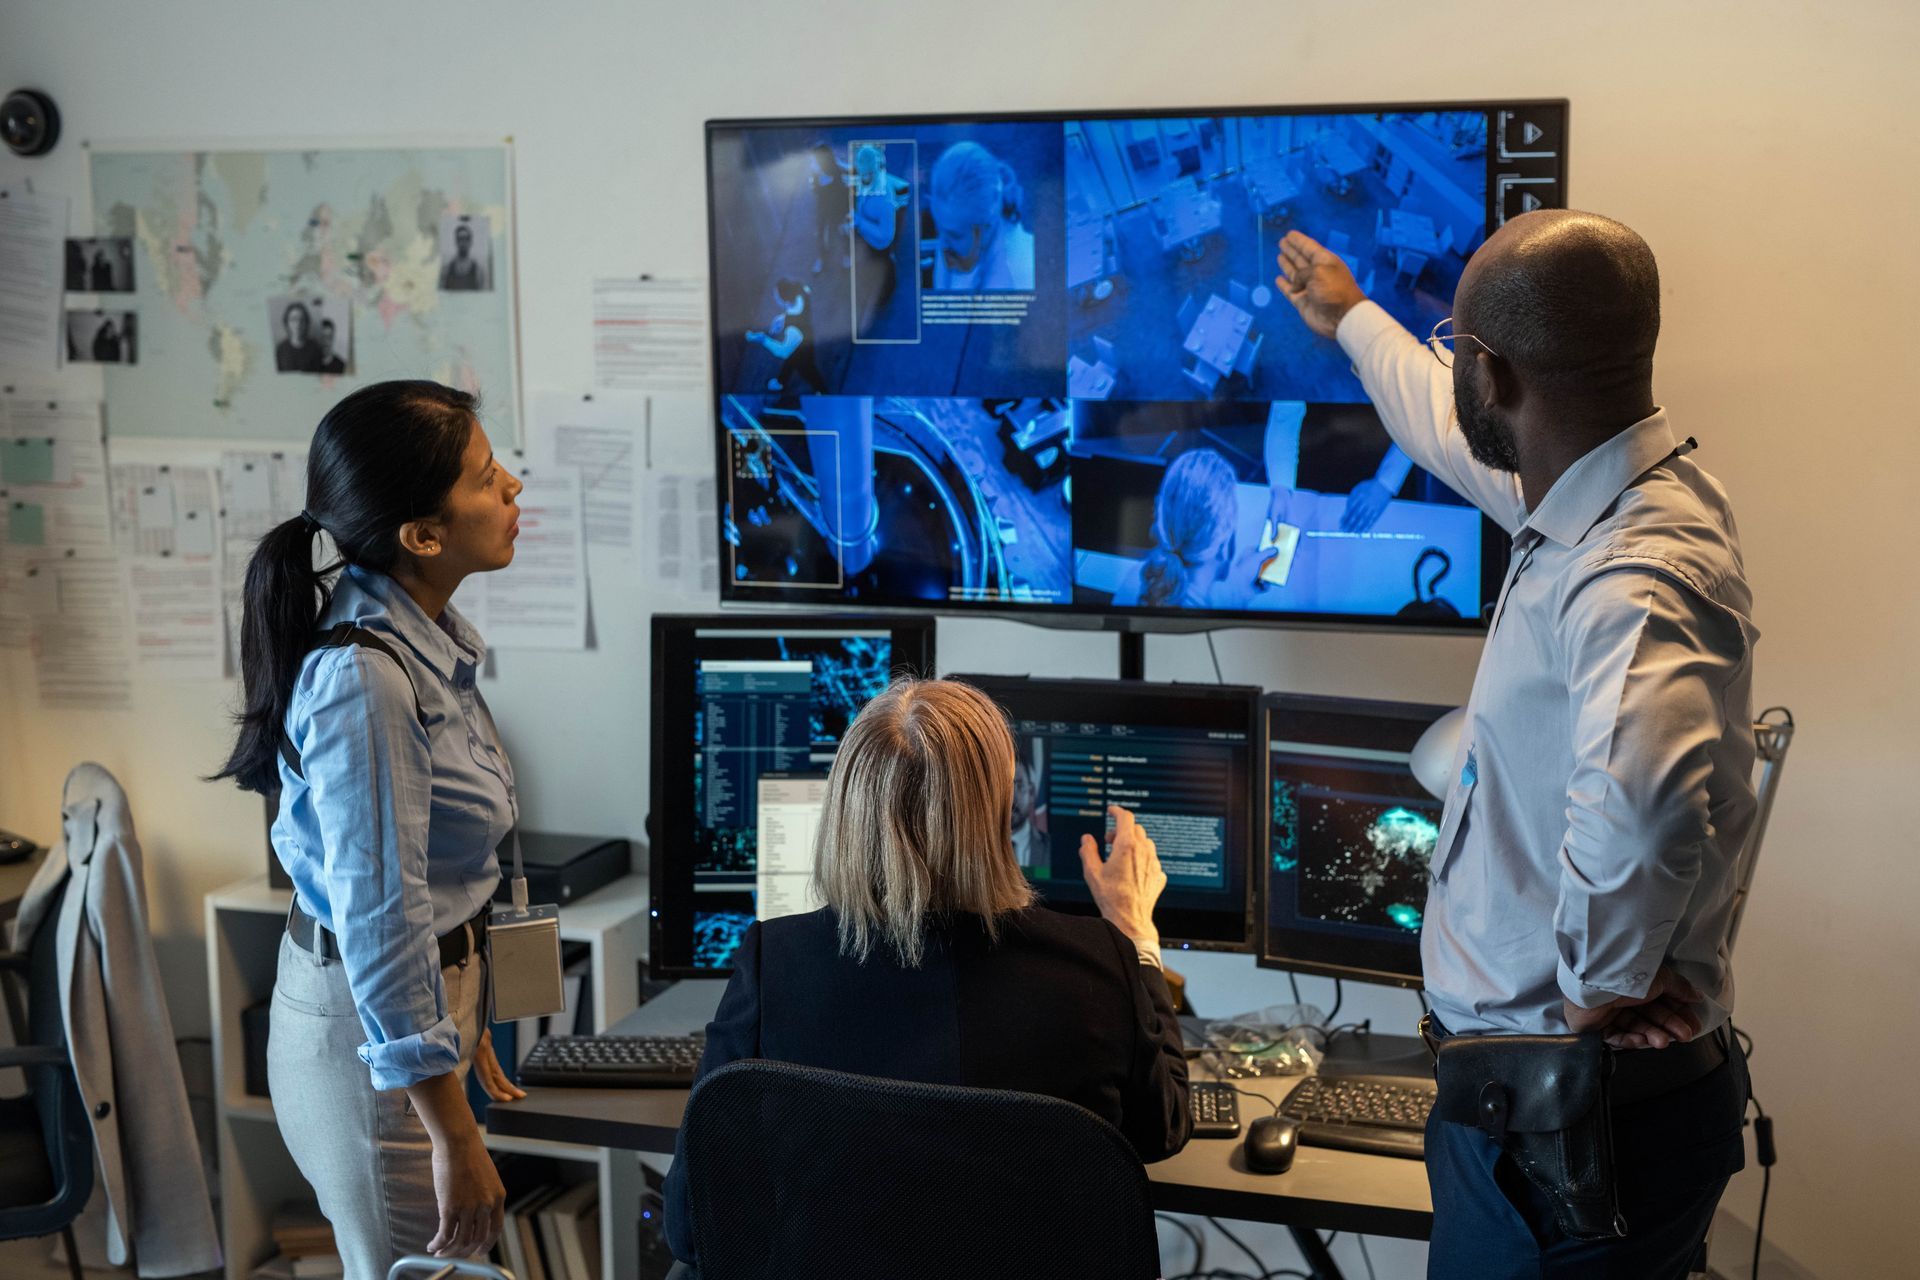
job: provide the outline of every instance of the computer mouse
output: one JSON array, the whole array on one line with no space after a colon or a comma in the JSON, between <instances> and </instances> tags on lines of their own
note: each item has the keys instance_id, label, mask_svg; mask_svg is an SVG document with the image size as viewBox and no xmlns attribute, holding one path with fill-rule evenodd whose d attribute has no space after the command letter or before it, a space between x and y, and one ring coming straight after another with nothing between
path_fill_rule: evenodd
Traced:
<instances>
[{"instance_id":1,"label":"computer mouse","mask_svg":"<svg viewBox=\"0 0 1920 1280\"><path fill-rule=\"evenodd\" d=\"M1298 1146L1300 1123L1289 1118L1276 1115L1257 1118L1250 1124L1243 1146L1248 1168L1254 1172L1272 1174L1285 1173L1291 1168Z\"/></svg>"}]
</instances>

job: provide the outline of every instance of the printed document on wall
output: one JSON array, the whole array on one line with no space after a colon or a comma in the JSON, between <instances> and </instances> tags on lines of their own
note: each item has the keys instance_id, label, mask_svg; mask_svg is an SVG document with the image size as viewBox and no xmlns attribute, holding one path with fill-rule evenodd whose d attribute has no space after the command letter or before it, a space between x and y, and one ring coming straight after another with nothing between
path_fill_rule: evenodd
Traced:
<instances>
[{"instance_id":1,"label":"printed document on wall","mask_svg":"<svg viewBox=\"0 0 1920 1280\"><path fill-rule=\"evenodd\" d=\"M271 528L300 513L305 501L307 456L304 450L223 450L219 459L221 563L223 610L226 622L228 671L238 671L240 630L245 574L256 544Z\"/></svg>"},{"instance_id":2,"label":"printed document on wall","mask_svg":"<svg viewBox=\"0 0 1920 1280\"><path fill-rule=\"evenodd\" d=\"M122 709L129 705L131 685L124 590L120 562L113 555L43 552L28 558L25 570L25 599L32 626L31 650L35 665L40 707L48 709Z\"/></svg>"},{"instance_id":3,"label":"printed document on wall","mask_svg":"<svg viewBox=\"0 0 1920 1280\"><path fill-rule=\"evenodd\" d=\"M529 418L528 463L543 471L572 467L581 473L586 541L592 546L631 548L633 538L633 514L638 428L644 421L647 400L643 396L615 392L589 396L557 391L539 391L533 395Z\"/></svg>"},{"instance_id":4,"label":"printed document on wall","mask_svg":"<svg viewBox=\"0 0 1920 1280\"><path fill-rule=\"evenodd\" d=\"M132 613L133 658L136 669L158 675L218 679L225 673L225 648L217 524L218 480L213 468L156 464L113 464L111 474L116 543L127 573L127 597Z\"/></svg>"},{"instance_id":5,"label":"printed document on wall","mask_svg":"<svg viewBox=\"0 0 1920 1280\"><path fill-rule=\"evenodd\" d=\"M605 389L643 391L700 389L707 385L707 309L705 280L696 277L661 279L624 277L599 279L594 282L594 361L596 386Z\"/></svg>"},{"instance_id":6,"label":"printed document on wall","mask_svg":"<svg viewBox=\"0 0 1920 1280\"><path fill-rule=\"evenodd\" d=\"M517 499L521 511L513 561L507 568L469 577L453 603L479 628L490 649L586 650L588 627L588 593L580 472L576 469L543 470L516 459L514 468L525 486Z\"/></svg>"},{"instance_id":7,"label":"printed document on wall","mask_svg":"<svg viewBox=\"0 0 1920 1280\"><path fill-rule=\"evenodd\" d=\"M95 401L45 400L16 397L5 400L0 411L0 503L4 503L5 521L0 523L0 546L30 550L40 548L106 553L112 550L112 534L106 487L106 466L100 407Z\"/></svg>"},{"instance_id":8,"label":"printed document on wall","mask_svg":"<svg viewBox=\"0 0 1920 1280\"><path fill-rule=\"evenodd\" d=\"M11 187L0 189L0 369L41 372L54 370L60 365L63 313L63 243L68 221L68 200L64 197L37 195Z\"/></svg>"}]
</instances>

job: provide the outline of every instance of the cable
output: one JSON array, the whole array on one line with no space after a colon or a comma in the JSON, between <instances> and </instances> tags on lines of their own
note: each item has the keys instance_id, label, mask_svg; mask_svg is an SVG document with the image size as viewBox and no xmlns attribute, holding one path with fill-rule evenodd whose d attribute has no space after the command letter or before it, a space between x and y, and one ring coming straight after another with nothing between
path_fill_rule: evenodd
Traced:
<instances>
[{"instance_id":1,"label":"cable","mask_svg":"<svg viewBox=\"0 0 1920 1280\"><path fill-rule=\"evenodd\" d=\"M1355 1238L1358 1243L1368 1271L1369 1280L1377 1280L1367 1243L1365 1235L1356 1235Z\"/></svg>"},{"instance_id":2,"label":"cable","mask_svg":"<svg viewBox=\"0 0 1920 1280\"><path fill-rule=\"evenodd\" d=\"M1216 649L1213 634L1208 630L1205 634L1208 647L1216 674L1216 682L1225 685L1224 678Z\"/></svg>"},{"instance_id":3,"label":"cable","mask_svg":"<svg viewBox=\"0 0 1920 1280\"><path fill-rule=\"evenodd\" d=\"M1333 1025L1342 1006L1344 997L1342 981L1339 977L1333 979L1335 986L1335 1000L1332 1010L1328 1013L1326 1021L1329 1026Z\"/></svg>"},{"instance_id":4,"label":"cable","mask_svg":"<svg viewBox=\"0 0 1920 1280\"><path fill-rule=\"evenodd\" d=\"M1181 1219L1168 1214L1155 1213L1156 1220L1168 1222L1187 1235L1193 1245L1195 1251L1192 1266L1188 1274L1198 1273L1204 1267L1205 1251L1205 1243L1204 1236L1192 1226Z\"/></svg>"},{"instance_id":5,"label":"cable","mask_svg":"<svg viewBox=\"0 0 1920 1280\"><path fill-rule=\"evenodd\" d=\"M1773 1137L1772 1120L1753 1092L1749 1074L1749 1094L1747 1102L1755 1112L1754 1125L1756 1159L1763 1169L1763 1186L1756 1220L1754 1246L1750 1270L1751 1280L1758 1280L1771 1178L1771 1168L1778 1158ZM1749 1068L1753 1054L1753 1038L1729 1022L1730 1034Z\"/></svg>"},{"instance_id":6,"label":"cable","mask_svg":"<svg viewBox=\"0 0 1920 1280\"><path fill-rule=\"evenodd\" d=\"M1431 1015L1431 1008L1422 990L1416 989L1414 993L1419 1002L1423 1012L1423 1016Z\"/></svg>"},{"instance_id":7,"label":"cable","mask_svg":"<svg viewBox=\"0 0 1920 1280\"><path fill-rule=\"evenodd\" d=\"M1295 1006L1301 1006L1303 1002L1296 974L1289 970L1287 974Z\"/></svg>"},{"instance_id":8,"label":"cable","mask_svg":"<svg viewBox=\"0 0 1920 1280\"><path fill-rule=\"evenodd\" d=\"M1238 1237L1230 1231L1217 1219L1208 1215L1206 1220L1210 1224L1244 1253L1253 1262L1256 1276L1264 1277L1270 1273L1266 1264Z\"/></svg>"}]
</instances>

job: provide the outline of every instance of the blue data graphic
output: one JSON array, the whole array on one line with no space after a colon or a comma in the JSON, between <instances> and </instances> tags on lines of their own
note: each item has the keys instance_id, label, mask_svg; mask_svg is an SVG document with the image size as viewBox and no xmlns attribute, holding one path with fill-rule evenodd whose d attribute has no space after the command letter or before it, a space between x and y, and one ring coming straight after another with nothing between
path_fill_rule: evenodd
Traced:
<instances>
[{"instance_id":1,"label":"blue data graphic","mask_svg":"<svg viewBox=\"0 0 1920 1280\"><path fill-rule=\"evenodd\" d=\"M797 633L786 636L729 636L702 654L695 662L696 699L694 742L695 881L730 883L751 880L756 869L758 784L762 774L824 768L860 707L885 688L891 675L891 642L885 634L843 636Z\"/></svg>"}]
</instances>

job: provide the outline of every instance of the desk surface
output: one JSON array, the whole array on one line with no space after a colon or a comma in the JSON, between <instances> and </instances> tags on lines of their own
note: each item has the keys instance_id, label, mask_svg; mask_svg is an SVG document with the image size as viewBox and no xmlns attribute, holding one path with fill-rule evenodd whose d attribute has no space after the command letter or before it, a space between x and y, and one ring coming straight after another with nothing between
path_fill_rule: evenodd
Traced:
<instances>
[{"instance_id":1,"label":"desk surface","mask_svg":"<svg viewBox=\"0 0 1920 1280\"><path fill-rule=\"evenodd\" d=\"M11 918L17 910L19 903L36 872L48 855L49 850L43 847L22 861L0 866L0 920Z\"/></svg>"},{"instance_id":2,"label":"desk surface","mask_svg":"<svg viewBox=\"0 0 1920 1280\"><path fill-rule=\"evenodd\" d=\"M1302 1147L1290 1172L1276 1176L1247 1172L1239 1141L1196 1139L1173 1158L1147 1166L1155 1206L1165 1210L1338 1231L1426 1239L1431 1227L1431 1207L1424 1167L1419 1161ZM526 1100L489 1106L488 1131L510 1136L561 1141L670 1154L689 1092L681 1089L531 1089ZM706 1025L725 985L717 980L682 981L611 1029L617 1034L682 1034ZM1278 1101L1298 1082L1295 1078L1241 1082L1243 1087ZM1257 1103L1240 1099L1243 1126L1258 1116Z\"/></svg>"}]
</instances>

